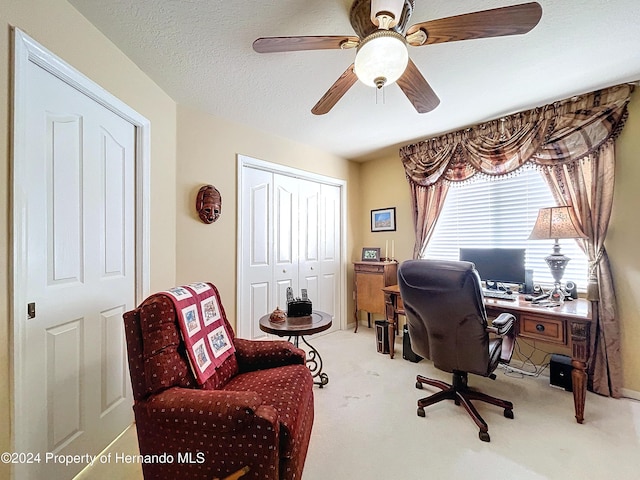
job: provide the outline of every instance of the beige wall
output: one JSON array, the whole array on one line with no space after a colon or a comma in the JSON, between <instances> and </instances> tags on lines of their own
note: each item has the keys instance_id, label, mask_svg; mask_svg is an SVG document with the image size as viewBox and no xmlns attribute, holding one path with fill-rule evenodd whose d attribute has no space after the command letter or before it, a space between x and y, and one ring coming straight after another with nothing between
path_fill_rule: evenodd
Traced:
<instances>
[{"instance_id":1,"label":"beige wall","mask_svg":"<svg viewBox=\"0 0 640 480\"><path fill-rule=\"evenodd\" d=\"M629 109L629 119L616 145L617 156L614 204L606 245L613 271L621 329L624 387L638 395L640 388L640 296L637 292L640 287L640 224L638 212L640 204L640 93L636 87Z\"/></svg>"},{"instance_id":2,"label":"beige wall","mask_svg":"<svg viewBox=\"0 0 640 480\"><path fill-rule=\"evenodd\" d=\"M640 223L638 219L638 207L640 203L640 113L640 94L636 92L629 107L629 120L617 144L617 164L615 198L609 232L606 244L612 265L618 300L618 311L621 328L624 387L627 393L636 397L640 396L640 307L640 296L636 292L640 283L640 249L637 242L640 237ZM361 170L361 186L362 190L360 206L363 215L360 227L363 232L363 246L379 246L384 250L386 240L396 239L396 256L399 261L412 257L413 239L409 189L399 157L394 155L362 164ZM369 221L366 215L370 210L393 206L397 208L398 224L396 232L382 233L370 233ZM568 351L553 349L563 354Z\"/></svg>"},{"instance_id":3,"label":"beige wall","mask_svg":"<svg viewBox=\"0 0 640 480\"><path fill-rule=\"evenodd\" d=\"M360 179L360 214L358 227L362 233L361 243L355 247L353 260L361 260L362 247L380 247L380 256L393 256L399 263L413 257L414 240L413 221L411 212L410 193L400 159L397 152L361 164ZM371 232L371 210L382 209L391 207L396 207L396 230L387 232ZM366 312L360 312L359 317L360 323L366 322ZM372 314L373 319L383 319L385 314ZM399 320L400 324L404 323L404 317L400 316Z\"/></svg>"},{"instance_id":4,"label":"beige wall","mask_svg":"<svg viewBox=\"0 0 640 480\"><path fill-rule=\"evenodd\" d=\"M177 282L181 284L196 281L212 281L219 289L229 321L235 325L237 229L237 155L239 154L347 181L347 244L349 260L358 237L359 225L354 219L359 218L357 202L359 165L310 147L264 133L188 108L178 106L178 156L180 168L177 173ZM215 223L208 225L200 221L195 210L195 199L199 188L205 184L212 184L220 191L222 198L222 215Z\"/></svg>"},{"instance_id":5,"label":"beige wall","mask_svg":"<svg viewBox=\"0 0 640 480\"><path fill-rule=\"evenodd\" d=\"M169 287L175 283L175 187L176 107L174 102L80 14L64 0L0 0L0 7L0 268L0 452L12 450L10 425L11 403L9 354L11 321L9 307L11 296L9 272L10 250L10 216L11 204L10 181L10 107L12 100L10 95L11 49L11 26L18 27L60 57L151 121L151 289L156 290ZM9 478L7 465L0 463L0 478Z\"/></svg>"},{"instance_id":6,"label":"beige wall","mask_svg":"<svg viewBox=\"0 0 640 480\"><path fill-rule=\"evenodd\" d=\"M381 256L385 256L385 250L388 242L388 256L392 254L392 241L395 245L395 258L400 262L412 258L414 245L414 234L411 207L410 193L400 158L397 153L392 155L364 163L361 167L361 195L360 205L362 209L359 228L363 231L362 247L381 247ZM371 232L371 210L387 208L388 207L396 207L396 231L384 232ZM361 256L361 250L358 250L355 260L359 260Z\"/></svg>"}]
</instances>

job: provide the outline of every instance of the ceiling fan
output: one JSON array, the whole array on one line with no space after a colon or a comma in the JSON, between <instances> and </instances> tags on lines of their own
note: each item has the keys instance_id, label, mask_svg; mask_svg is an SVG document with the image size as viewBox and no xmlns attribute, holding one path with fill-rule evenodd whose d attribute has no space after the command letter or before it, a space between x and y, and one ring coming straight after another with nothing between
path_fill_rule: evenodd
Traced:
<instances>
[{"instance_id":1,"label":"ceiling fan","mask_svg":"<svg viewBox=\"0 0 640 480\"><path fill-rule=\"evenodd\" d=\"M406 28L413 12L415 0L354 0L350 12L350 22L357 36L295 36L258 38L253 44L254 50L259 53L287 52L309 50L357 48L356 59L329 89L312 109L312 113L318 115L327 114L358 79L370 86L380 88L396 82L418 113L426 113L436 108L441 101L408 55L407 45L418 46L462 40L524 34L536 26L542 16L542 7L536 2L532 2L443 18L415 24Z\"/></svg>"}]
</instances>

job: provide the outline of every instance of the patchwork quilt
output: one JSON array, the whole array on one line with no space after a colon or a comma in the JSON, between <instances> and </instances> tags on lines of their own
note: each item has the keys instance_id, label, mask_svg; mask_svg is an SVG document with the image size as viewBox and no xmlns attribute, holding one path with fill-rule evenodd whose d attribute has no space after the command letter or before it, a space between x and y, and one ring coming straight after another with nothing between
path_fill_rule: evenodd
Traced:
<instances>
[{"instance_id":1,"label":"patchwork quilt","mask_svg":"<svg viewBox=\"0 0 640 480\"><path fill-rule=\"evenodd\" d=\"M170 289L165 292L173 301L178 313L178 322L193 372L199 384L203 384L227 358L235 352L227 327L227 323L223 315L217 292L211 284L199 282Z\"/></svg>"}]
</instances>

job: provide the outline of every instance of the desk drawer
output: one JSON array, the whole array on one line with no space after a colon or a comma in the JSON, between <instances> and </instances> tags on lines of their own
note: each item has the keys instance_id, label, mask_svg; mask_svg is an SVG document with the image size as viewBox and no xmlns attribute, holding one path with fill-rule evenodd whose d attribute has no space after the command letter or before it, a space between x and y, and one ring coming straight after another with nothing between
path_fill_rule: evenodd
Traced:
<instances>
[{"instance_id":1,"label":"desk drawer","mask_svg":"<svg viewBox=\"0 0 640 480\"><path fill-rule=\"evenodd\" d=\"M528 315L525 314L520 316L520 336L561 344L566 344L566 334L563 321Z\"/></svg>"},{"instance_id":2,"label":"desk drawer","mask_svg":"<svg viewBox=\"0 0 640 480\"><path fill-rule=\"evenodd\" d=\"M372 262L369 264L356 264L354 268L356 273L374 273L383 274L384 270L385 264Z\"/></svg>"}]
</instances>

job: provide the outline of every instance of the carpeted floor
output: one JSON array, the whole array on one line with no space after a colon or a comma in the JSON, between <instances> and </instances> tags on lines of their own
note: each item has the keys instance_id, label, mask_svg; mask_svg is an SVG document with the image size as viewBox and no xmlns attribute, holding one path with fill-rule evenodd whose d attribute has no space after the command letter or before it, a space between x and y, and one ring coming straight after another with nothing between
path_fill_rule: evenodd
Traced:
<instances>
[{"instance_id":1,"label":"carpeted floor","mask_svg":"<svg viewBox=\"0 0 640 480\"><path fill-rule=\"evenodd\" d=\"M469 479L480 480L597 479L635 480L640 477L640 402L628 399L615 400L587 393L585 423L579 426L573 417L573 394L549 386L547 377L516 377L499 370L497 381L470 375L470 385L489 394L510 400L514 403L514 420L505 418L500 408L476 402L476 407L489 425L490 443L480 442L477 428L465 411L451 402L442 402L426 409L426 419L416 416L416 400L436 391L427 386L422 391L414 388L417 373L450 382L449 374L437 370L427 361L413 363L403 360L400 336L396 342L396 357L392 360L376 351L374 331L363 326L356 335L351 331L342 331L309 339L321 352L329 382L325 388L315 390L315 421L303 480L376 480ZM139 465L95 465L84 471L78 479L118 479L137 480L142 478ZM135 431L133 427L111 446L112 452L137 453Z\"/></svg>"}]
</instances>

